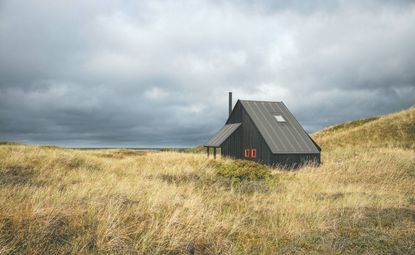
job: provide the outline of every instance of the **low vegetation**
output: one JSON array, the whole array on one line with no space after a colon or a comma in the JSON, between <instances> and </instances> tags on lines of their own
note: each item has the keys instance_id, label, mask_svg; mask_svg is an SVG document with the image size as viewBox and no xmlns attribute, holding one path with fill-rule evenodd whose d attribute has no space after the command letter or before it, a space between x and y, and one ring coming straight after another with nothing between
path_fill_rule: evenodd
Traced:
<instances>
[{"instance_id":1,"label":"low vegetation","mask_svg":"<svg viewBox=\"0 0 415 255\"><path fill-rule=\"evenodd\" d=\"M117 150L79 150L12 144L0 144L0 254L52 254L61 253L78 254L87 253L106 254L110 253L129 254L307 254L415 254L415 139L405 140L413 136L414 122L396 123L395 128L403 132L393 140L386 133L387 145L377 138L373 129L370 145L362 138L360 145L357 138L367 136L370 127L384 127L379 123L390 115L360 124L322 131L313 137L323 146L322 163L320 167L306 166L295 171L272 169L251 162L226 159L208 159L202 153L193 153ZM394 115L413 119L415 110L411 109ZM388 126L383 131L396 130Z\"/></svg>"},{"instance_id":2,"label":"low vegetation","mask_svg":"<svg viewBox=\"0 0 415 255\"><path fill-rule=\"evenodd\" d=\"M241 181L257 181L269 179L272 177L271 170L267 167L263 165L247 160L237 160L229 162L212 162L215 169L215 173L220 176L234 180Z\"/></svg>"},{"instance_id":3,"label":"low vegetation","mask_svg":"<svg viewBox=\"0 0 415 255\"><path fill-rule=\"evenodd\" d=\"M161 148L160 151L165 152L177 152L194 153L206 153L206 148L204 146L200 145L193 148ZM220 153L220 148L219 151Z\"/></svg>"},{"instance_id":4,"label":"low vegetation","mask_svg":"<svg viewBox=\"0 0 415 255\"><path fill-rule=\"evenodd\" d=\"M402 148L415 150L415 105L414 107L392 114L344 123L324 129L314 134L313 136L325 150L339 148L339 147L356 146L370 148L381 148L385 147L392 148Z\"/></svg>"}]
</instances>

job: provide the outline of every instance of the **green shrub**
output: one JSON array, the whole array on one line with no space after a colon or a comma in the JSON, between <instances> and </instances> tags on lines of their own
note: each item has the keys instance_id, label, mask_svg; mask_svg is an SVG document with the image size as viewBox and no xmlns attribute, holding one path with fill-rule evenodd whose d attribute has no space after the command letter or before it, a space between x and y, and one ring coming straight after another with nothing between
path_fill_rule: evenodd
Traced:
<instances>
[{"instance_id":1,"label":"green shrub","mask_svg":"<svg viewBox=\"0 0 415 255\"><path fill-rule=\"evenodd\" d=\"M252 161L244 160L235 160L230 162L224 163L220 163L216 162L214 163L215 173L220 176L233 179L237 179L241 181L247 180L252 181L263 180L271 178L271 170L267 167L263 165L256 163Z\"/></svg>"},{"instance_id":2,"label":"green shrub","mask_svg":"<svg viewBox=\"0 0 415 255\"><path fill-rule=\"evenodd\" d=\"M0 145L20 145L18 143L10 141L0 141Z\"/></svg>"}]
</instances>

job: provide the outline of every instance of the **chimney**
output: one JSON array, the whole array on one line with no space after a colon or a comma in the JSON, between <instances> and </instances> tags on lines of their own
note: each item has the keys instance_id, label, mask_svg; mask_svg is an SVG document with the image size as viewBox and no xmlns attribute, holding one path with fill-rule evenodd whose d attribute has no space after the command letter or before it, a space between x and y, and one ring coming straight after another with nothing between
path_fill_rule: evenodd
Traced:
<instances>
[{"instance_id":1,"label":"chimney","mask_svg":"<svg viewBox=\"0 0 415 255\"><path fill-rule=\"evenodd\" d=\"M229 92L229 117L232 111L232 92Z\"/></svg>"}]
</instances>

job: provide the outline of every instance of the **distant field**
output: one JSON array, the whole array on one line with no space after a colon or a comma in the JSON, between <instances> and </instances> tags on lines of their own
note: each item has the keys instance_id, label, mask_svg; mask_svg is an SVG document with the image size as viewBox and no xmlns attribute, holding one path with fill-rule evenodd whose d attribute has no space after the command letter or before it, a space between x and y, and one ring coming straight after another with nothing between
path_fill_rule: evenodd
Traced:
<instances>
[{"instance_id":1,"label":"distant field","mask_svg":"<svg viewBox=\"0 0 415 255\"><path fill-rule=\"evenodd\" d=\"M225 159L211 160L201 153L185 153L165 151L105 150L77 150L3 143L0 148L0 254L112 253L155 254L344 254L415 254L415 110L411 109L371 120L344 124L324 130L312 135L323 148L322 158L323 164L317 168L309 166L291 172L268 168L247 162Z\"/></svg>"}]
</instances>

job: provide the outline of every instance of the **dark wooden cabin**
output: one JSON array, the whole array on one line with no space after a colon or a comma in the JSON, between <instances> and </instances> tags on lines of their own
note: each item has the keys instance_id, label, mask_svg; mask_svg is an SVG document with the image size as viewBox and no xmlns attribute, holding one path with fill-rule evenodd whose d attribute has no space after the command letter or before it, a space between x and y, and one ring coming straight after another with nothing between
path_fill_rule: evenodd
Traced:
<instances>
[{"instance_id":1,"label":"dark wooden cabin","mask_svg":"<svg viewBox=\"0 0 415 255\"><path fill-rule=\"evenodd\" d=\"M212 147L216 156L216 148L221 148L221 155L227 157L252 160L260 163L272 166L279 166L292 168L308 163L320 164L320 148L306 132L288 109L283 102L254 101L242 100L238 100L232 111L231 92L229 98L229 117L225 124L208 142L205 146L209 154L209 149Z\"/></svg>"}]
</instances>

